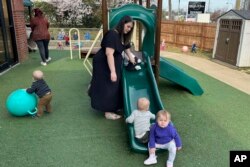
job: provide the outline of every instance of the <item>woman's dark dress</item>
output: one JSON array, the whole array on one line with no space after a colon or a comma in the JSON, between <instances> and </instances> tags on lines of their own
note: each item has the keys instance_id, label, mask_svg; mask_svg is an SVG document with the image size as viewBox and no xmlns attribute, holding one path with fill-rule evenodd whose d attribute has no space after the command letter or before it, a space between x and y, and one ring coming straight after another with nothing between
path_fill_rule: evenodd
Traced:
<instances>
[{"instance_id":1,"label":"woman's dark dress","mask_svg":"<svg viewBox=\"0 0 250 167\"><path fill-rule=\"evenodd\" d=\"M101 48L96 54L93 58L93 73L90 90L91 104L92 108L100 111L107 112L114 112L123 107L123 102L122 81L122 63L123 59L122 56L122 52L126 49L130 47L129 45L125 46L121 43L121 39L119 33L113 30L109 30L104 36L101 44ZM117 81L112 83L111 79L111 73L107 61L107 57L105 53L106 47L113 48L114 50L114 60L117 77Z\"/></svg>"}]
</instances>

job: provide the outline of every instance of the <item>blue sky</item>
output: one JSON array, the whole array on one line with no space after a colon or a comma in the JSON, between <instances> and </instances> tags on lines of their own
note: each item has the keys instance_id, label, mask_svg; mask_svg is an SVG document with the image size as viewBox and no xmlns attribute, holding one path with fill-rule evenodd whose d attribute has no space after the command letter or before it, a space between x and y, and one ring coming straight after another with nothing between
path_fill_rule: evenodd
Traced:
<instances>
[{"instance_id":1,"label":"blue sky","mask_svg":"<svg viewBox=\"0 0 250 167\"><path fill-rule=\"evenodd\" d=\"M213 11L217 9L223 9L221 8L229 10L230 9L233 7L235 7L235 4L236 0L184 0L180 0L180 9L182 9L187 10L188 4L189 1L201 1L206 2L206 8L205 10L207 11L209 1L210 1L210 3L209 7L210 11ZM178 6L179 0L172 0L172 9L174 10L178 10ZM168 0L163 0L163 9L168 9Z\"/></svg>"}]
</instances>

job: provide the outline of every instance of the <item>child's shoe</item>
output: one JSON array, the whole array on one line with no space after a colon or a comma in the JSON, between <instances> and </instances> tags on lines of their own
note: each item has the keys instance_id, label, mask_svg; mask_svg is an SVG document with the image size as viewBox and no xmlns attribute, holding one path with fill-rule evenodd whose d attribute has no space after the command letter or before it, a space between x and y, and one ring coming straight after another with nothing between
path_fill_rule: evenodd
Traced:
<instances>
[{"instance_id":1,"label":"child's shoe","mask_svg":"<svg viewBox=\"0 0 250 167\"><path fill-rule=\"evenodd\" d=\"M36 114L34 114L30 116L34 119L38 119L40 116Z\"/></svg>"},{"instance_id":2,"label":"child's shoe","mask_svg":"<svg viewBox=\"0 0 250 167\"><path fill-rule=\"evenodd\" d=\"M150 165L158 163L157 162L157 156L149 156L149 158L148 159L144 161L144 165Z\"/></svg>"},{"instance_id":3,"label":"child's shoe","mask_svg":"<svg viewBox=\"0 0 250 167\"><path fill-rule=\"evenodd\" d=\"M142 62L140 58L138 58L137 61L138 65L139 64Z\"/></svg>"},{"instance_id":4,"label":"child's shoe","mask_svg":"<svg viewBox=\"0 0 250 167\"><path fill-rule=\"evenodd\" d=\"M136 65L135 68L137 70L141 70L141 67L138 65Z\"/></svg>"},{"instance_id":5,"label":"child's shoe","mask_svg":"<svg viewBox=\"0 0 250 167\"><path fill-rule=\"evenodd\" d=\"M129 61L127 65L125 64L127 70L132 71L141 70L141 66L139 64L142 62L141 59L140 59L136 57L135 58L135 64L134 64L130 62Z\"/></svg>"}]
</instances>

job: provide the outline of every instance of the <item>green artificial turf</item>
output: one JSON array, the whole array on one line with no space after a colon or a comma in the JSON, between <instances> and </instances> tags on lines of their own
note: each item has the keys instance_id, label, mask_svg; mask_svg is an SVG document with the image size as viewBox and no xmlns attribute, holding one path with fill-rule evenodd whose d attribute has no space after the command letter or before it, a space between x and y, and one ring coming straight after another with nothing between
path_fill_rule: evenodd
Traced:
<instances>
[{"instance_id":1,"label":"green artificial turf","mask_svg":"<svg viewBox=\"0 0 250 167\"><path fill-rule=\"evenodd\" d=\"M114 121L105 119L102 114L91 109L90 100L86 93L87 86L91 78L85 69L82 63L76 56L71 61L69 51L59 51L53 50L50 52L52 59L48 66L44 67L40 65L40 58L37 52L29 54L29 60L17 66L1 76L0 77L0 97L1 101L0 116L0 167L7 167L92 167L143 167L143 161L147 158L146 154L133 153L130 149L126 125L123 119ZM250 123L249 111L250 105L250 96L202 73L174 60L169 60L186 71L189 74L198 80L205 93L201 96L194 96L182 88L171 83L165 80L160 80L159 87L160 94L165 108L172 113L172 119L179 132L183 142L183 149L177 153L175 164L176 167L225 167L229 166L229 150L250 150L250 135L249 131ZM8 95L14 90L29 87L32 81L32 71L36 69L40 69L44 72L46 80L53 92L53 102L52 100L53 113L47 114L38 119L33 119L29 116L25 117L15 117L9 114L5 107L5 102ZM167 152L158 153L158 164L153 166L163 167L165 164Z\"/></svg>"}]
</instances>

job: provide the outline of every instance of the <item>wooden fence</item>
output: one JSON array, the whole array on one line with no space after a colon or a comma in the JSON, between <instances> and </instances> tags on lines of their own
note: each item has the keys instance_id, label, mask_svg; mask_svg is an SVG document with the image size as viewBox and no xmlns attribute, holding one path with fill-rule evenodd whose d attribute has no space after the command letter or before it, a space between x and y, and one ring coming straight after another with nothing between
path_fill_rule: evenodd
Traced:
<instances>
[{"instance_id":1,"label":"wooden fence","mask_svg":"<svg viewBox=\"0 0 250 167\"><path fill-rule=\"evenodd\" d=\"M166 45L170 44L171 45L178 46L182 46L186 45L187 46L191 46L194 41L197 45L198 48L205 51L212 51L213 49L215 39L216 29L216 24L212 23L213 24L203 23L186 22L174 21L162 21L161 26L161 42L164 38Z\"/></svg>"},{"instance_id":2,"label":"wooden fence","mask_svg":"<svg viewBox=\"0 0 250 167\"><path fill-rule=\"evenodd\" d=\"M191 46L194 40L196 43L198 48L205 51L212 51L213 49L215 37L216 29L216 24L214 23L212 24L204 23L184 22L176 21L162 21L161 24L161 42L164 38L166 45L173 45L179 47L186 45L187 46ZM89 29L79 28L80 34L80 39L84 41L84 33L86 32L90 32L91 36L91 40L95 39L95 37L99 30L99 29L92 28L94 29ZM61 31L61 28L50 28L51 37L52 36L56 37L55 38L56 40L58 32ZM84 42L86 47L90 45L90 43L88 42ZM68 32L69 28L64 28L64 32ZM51 44L53 43L52 39Z\"/></svg>"}]
</instances>

